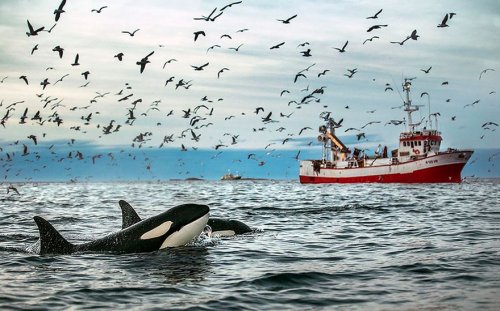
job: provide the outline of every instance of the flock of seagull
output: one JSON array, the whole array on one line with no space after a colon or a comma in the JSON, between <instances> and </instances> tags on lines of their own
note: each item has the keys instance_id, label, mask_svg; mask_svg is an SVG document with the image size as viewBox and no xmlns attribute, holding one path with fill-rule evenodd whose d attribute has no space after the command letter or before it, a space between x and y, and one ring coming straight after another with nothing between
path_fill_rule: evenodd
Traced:
<instances>
[{"instance_id":1,"label":"flock of seagull","mask_svg":"<svg viewBox=\"0 0 500 311\"><path fill-rule=\"evenodd\" d=\"M111 92L97 92L90 98L90 104L84 106L78 105L69 108L62 104L63 99L51 96L50 87L62 82L70 74L65 74L59 80L52 82L46 77L40 83L42 93L36 94L42 104L42 108L38 109L29 108L24 100L8 103L2 99L0 105L0 130L5 130L13 123L33 125L33 132L36 125L44 126L51 123L62 130L87 133L92 125L99 131L98 137L105 135L116 135L125 126L133 126L138 118L148 118L148 113L160 113L160 100L153 101L140 115L135 108L144 107L143 99L134 97L132 86L128 83L119 91L114 94L117 102L130 104L123 111L123 120L110 120L102 124L92 124L98 113L94 106L101 99L112 96ZM189 125L182 132L165 134L158 147L162 148L178 139L184 141L179 146L181 151L197 150L196 143L200 141L204 128L214 125L213 120L215 104L224 98L212 99L205 95L195 107L187 107L181 111L170 110L164 117L180 114ZM17 140L0 147L0 164L4 173L3 180L15 179L22 171L11 171L13 162L19 157L25 157L32 161L40 160L41 152L29 150L43 140L50 141L45 134L32 133L23 140ZM47 148L53 156L53 161L63 162L67 159L86 160L93 164L103 157L108 157L113 165L118 165L114 162L116 154L108 153L84 154L78 150L76 139L68 138L67 145L74 149L61 156L56 151L53 143ZM256 107L254 113L260 117L261 126L253 127L253 133L272 130L282 132L287 129L279 123L291 117L294 113L268 111L263 107ZM327 87L323 86L311 89L307 86L300 97L288 100L286 108L301 109L305 105L319 103ZM72 13L65 11L66 0L63 0L53 13L56 24L49 29L27 20L27 30L26 35L30 38L51 33L57 23ZM244 5L243 1L234 1L219 9L215 8L207 15L193 17L194 22L215 22L224 14L230 14L229 10ZM212 146L216 152L213 158L218 157L225 148L238 144L241 135L228 131ZM294 83L284 87L279 96L285 98L291 94L289 87L293 87L297 82L306 80L316 67L316 62L300 70L290 79ZM138 149L150 146L154 135L152 131L144 131L131 138L131 147ZM304 134L310 133L314 135L313 128L304 127L297 133L288 133L281 141L268 143L263 149L269 154L268 149L277 144L283 145ZM189 90L193 85L193 79L171 77L166 80L165 85L172 84L177 89ZM74 112L91 109L79 117L81 124L66 126L64 109ZM363 130L369 125L385 122L381 120L367 122L358 128L348 128L344 132L355 131L356 140L368 140ZM155 51L151 51L135 63L141 75L145 72ZM390 41L391 44L403 45L410 40L417 41L420 36L416 29L398 41ZM314 57L308 41L296 46L301 49L298 56L307 58ZM446 13L437 28L449 27L456 13ZM277 17L275 22L287 25L293 23L299 16L295 14L288 17ZM266 160L250 152L245 160L256 161L258 166L265 166ZM370 35L383 28L389 27L388 24L376 23L366 30ZM193 71L202 71L211 65L210 61L191 65ZM495 131L498 126L496 122L488 121L481 127L486 131ZM349 53L349 39L340 47L331 47L339 53ZM107 6L91 9L91 14L104 14L113 8ZM205 30L198 30L192 33L192 40L196 42L206 35ZM87 87L90 82L91 72L85 69L81 74L85 82L81 87ZM349 68L343 76L349 79L355 78L358 68ZM64 48L58 45L51 49L61 58L65 57ZM132 31L123 29L122 34L134 37L142 30L138 28ZM383 13L383 8L365 19L377 21ZM332 70L321 68L317 74L317 79L326 76ZM384 125L402 125L406 120L387 120ZM269 50L278 50L285 45L285 41L270 45ZM151 171L151 160L144 154L145 170ZM116 61L122 62L125 55L122 51L113 55ZM75 67L81 66L78 52L70 66ZM377 35L373 35L363 41L363 45L381 38ZM217 79L231 69L223 66L217 73ZM29 77L24 74L17 77L29 86ZM235 47L228 48L237 53L246 43L242 43ZM483 76L494 69L488 68L481 71L479 77L480 81ZM206 53L221 47L218 43L207 48ZM420 69L425 75L430 74L432 66ZM390 84L386 84L384 92L395 91ZM163 67L178 60L173 58L164 62ZM40 48L37 43L31 50L31 56ZM5 82L9 77L0 77L0 88ZM223 34L220 38L231 39L230 34ZM130 152L127 156L134 160L137 156ZM192 141L193 146L186 146L186 139ZM464 108L478 104L478 99ZM229 115L223 120L229 120L237 116ZM294 158L299 161L300 149ZM244 27L236 32L250 31ZM182 165L183 159L178 159L178 165ZM373 114L377 109L365 112ZM120 153L128 154L123 148ZM421 97L429 94L422 92ZM312 139L307 145L313 144ZM436 118L440 113L434 113ZM156 126L162 126L160 121ZM18 149L11 148L19 145ZM48 168L44 166L36 169Z\"/></svg>"}]
</instances>

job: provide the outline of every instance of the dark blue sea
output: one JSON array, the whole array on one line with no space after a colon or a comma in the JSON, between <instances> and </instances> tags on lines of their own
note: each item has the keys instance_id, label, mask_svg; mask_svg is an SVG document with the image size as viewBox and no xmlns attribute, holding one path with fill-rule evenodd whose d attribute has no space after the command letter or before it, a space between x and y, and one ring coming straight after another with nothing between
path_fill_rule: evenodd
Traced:
<instances>
[{"instance_id":1,"label":"dark blue sea","mask_svg":"<svg viewBox=\"0 0 500 311\"><path fill-rule=\"evenodd\" d=\"M0 195L0 309L66 310L71 309L189 310L500 310L500 183L491 179L452 184L422 185L377 184L325 185L301 185L297 181L245 180L241 181L180 181L128 183L37 183L15 184L21 195L6 194L7 184L3 184ZM212 216L241 220L254 229L255 233L229 238L200 238L187 246L150 253L132 254L90 253L43 256L38 255L38 231L32 216L42 215L71 242L82 243L121 229L120 198L128 201L143 218L158 214L178 204L197 203L209 205Z\"/></svg>"}]
</instances>

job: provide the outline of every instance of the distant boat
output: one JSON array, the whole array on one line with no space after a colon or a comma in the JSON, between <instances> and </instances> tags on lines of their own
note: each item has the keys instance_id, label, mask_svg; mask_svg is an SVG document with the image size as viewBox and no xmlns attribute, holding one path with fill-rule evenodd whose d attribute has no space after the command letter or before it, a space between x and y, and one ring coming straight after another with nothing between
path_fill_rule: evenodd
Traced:
<instances>
[{"instance_id":1,"label":"distant boat","mask_svg":"<svg viewBox=\"0 0 500 311\"><path fill-rule=\"evenodd\" d=\"M229 172L228 173L222 176L221 179L222 180L240 180L242 177L238 174L234 175Z\"/></svg>"},{"instance_id":2,"label":"distant boat","mask_svg":"<svg viewBox=\"0 0 500 311\"><path fill-rule=\"evenodd\" d=\"M441 134L437 129L437 118L436 122L436 129L427 129L417 130L416 128L421 122L413 123L411 114L418 110L418 106L412 106L409 94L411 85L410 80L404 80L403 89L406 93L406 99L404 103L405 110L408 114L409 131L401 132L398 149L392 150L391 156L387 156L387 146L382 153L378 150L375 157L368 157L361 154L361 150L355 148L353 154L335 135L335 129L341 125L329 118L326 126L321 126L318 140L323 143L323 159L313 160L304 160L300 162L299 178L301 183L436 183L458 183L462 181L461 171L474 152L470 149L461 150L449 148L444 151L439 151L442 139ZM429 113L429 121L432 114Z\"/></svg>"}]
</instances>

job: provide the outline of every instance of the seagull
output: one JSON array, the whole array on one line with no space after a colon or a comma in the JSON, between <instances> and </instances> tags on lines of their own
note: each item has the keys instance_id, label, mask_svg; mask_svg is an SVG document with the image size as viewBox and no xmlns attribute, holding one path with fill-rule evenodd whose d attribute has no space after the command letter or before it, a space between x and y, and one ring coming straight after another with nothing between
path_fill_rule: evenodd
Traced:
<instances>
[{"instance_id":1,"label":"seagull","mask_svg":"<svg viewBox=\"0 0 500 311\"><path fill-rule=\"evenodd\" d=\"M331 71L327 69L326 68L323 72L319 73L318 74L317 76L319 77L326 74L326 72Z\"/></svg>"},{"instance_id":2,"label":"seagull","mask_svg":"<svg viewBox=\"0 0 500 311\"><path fill-rule=\"evenodd\" d=\"M380 37L376 36L374 36L373 37L366 39L363 43L364 45L367 41L371 41L370 42L374 39L378 39Z\"/></svg>"},{"instance_id":3,"label":"seagull","mask_svg":"<svg viewBox=\"0 0 500 311\"><path fill-rule=\"evenodd\" d=\"M46 78L39 84L43 86L43 91L47 85L51 83L49 81L48 83L48 78Z\"/></svg>"},{"instance_id":4,"label":"seagull","mask_svg":"<svg viewBox=\"0 0 500 311\"><path fill-rule=\"evenodd\" d=\"M107 6L103 6L98 9L92 9L91 12L101 13L102 10L106 8L107 8Z\"/></svg>"},{"instance_id":5,"label":"seagull","mask_svg":"<svg viewBox=\"0 0 500 311\"><path fill-rule=\"evenodd\" d=\"M379 14L384 10L382 9L380 9L376 14L372 16L366 17L366 19L377 19Z\"/></svg>"},{"instance_id":6,"label":"seagull","mask_svg":"<svg viewBox=\"0 0 500 311\"><path fill-rule=\"evenodd\" d=\"M88 71L86 71L80 74L83 75L86 81L88 77L88 75L91 73Z\"/></svg>"},{"instance_id":7,"label":"seagull","mask_svg":"<svg viewBox=\"0 0 500 311\"><path fill-rule=\"evenodd\" d=\"M346 41L346 42L342 48L341 49L339 48L333 48L339 51L341 53L345 52L345 49L348 43L348 41Z\"/></svg>"},{"instance_id":8,"label":"seagull","mask_svg":"<svg viewBox=\"0 0 500 311\"><path fill-rule=\"evenodd\" d=\"M285 42L281 42L281 43L275 45L269 48L272 50L273 49L277 49L281 47L281 46L285 44Z\"/></svg>"},{"instance_id":9,"label":"seagull","mask_svg":"<svg viewBox=\"0 0 500 311\"><path fill-rule=\"evenodd\" d=\"M388 25L386 24L384 25L374 25L370 27L367 31L368 32L370 32L375 29L380 29L382 27L387 27Z\"/></svg>"},{"instance_id":10,"label":"seagull","mask_svg":"<svg viewBox=\"0 0 500 311\"><path fill-rule=\"evenodd\" d=\"M227 68L223 68L220 70L219 71L217 75L218 80L220 78L220 74L224 72L226 70L230 70Z\"/></svg>"},{"instance_id":11,"label":"seagull","mask_svg":"<svg viewBox=\"0 0 500 311\"><path fill-rule=\"evenodd\" d=\"M484 128L486 126L491 125L498 126L498 124L490 121L485 123L481 126Z\"/></svg>"},{"instance_id":12,"label":"seagull","mask_svg":"<svg viewBox=\"0 0 500 311\"><path fill-rule=\"evenodd\" d=\"M312 55L310 54L311 50L312 49L307 49L306 51L302 51L299 53L302 53L302 56L307 57L311 57Z\"/></svg>"},{"instance_id":13,"label":"seagull","mask_svg":"<svg viewBox=\"0 0 500 311\"><path fill-rule=\"evenodd\" d=\"M431 66L427 69L419 69L422 71L427 74L429 73L432 68L432 66Z\"/></svg>"},{"instance_id":14,"label":"seagull","mask_svg":"<svg viewBox=\"0 0 500 311\"><path fill-rule=\"evenodd\" d=\"M207 53L211 50L217 47L220 48L221 46L216 44L211 46L207 49L206 53Z\"/></svg>"},{"instance_id":15,"label":"seagull","mask_svg":"<svg viewBox=\"0 0 500 311\"><path fill-rule=\"evenodd\" d=\"M20 76L19 79L21 79L25 81L26 85L28 85L29 84L26 76L24 75Z\"/></svg>"},{"instance_id":16,"label":"seagull","mask_svg":"<svg viewBox=\"0 0 500 311\"><path fill-rule=\"evenodd\" d=\"M361 132L363 133L360 133L356 134L357 139L358 141L362 138L366 138L365 135L365 133Z\"/></svg>"},{"instance_id":17,"label":"seagull","mask_svg":"<svg viewBox=\"0 0 500 311\"><path fill-rule=\"evenodd\" d=\"M64 57L63 56L63 52L64 50L65 49L61 48L59 45L55 47L51 50L54 51L58 52L60 58Z\"/></svg>"},{"instance_id":18,"label":"seagull","mask_svg":"<svg viewBox=\"0 0 500 311\"><path fill-rule=\"evenodd\" d=\"M28 37L31 36L35 36L39 34L37 33L41 31L45 28L43 26L35 30L30 23L28 19L27 21L28 27L29 28L29 32L26 32L26 33Z\"/></svg>"},{"instance_id":19,"label":"seagull","mask_svg":"<svg viewBox=\"0 0 500 311\"><path fill-rule=\"evenodd\" d=\"M122 61L124 54L121 52L113 56L116 58L118 58L119 61Z\"/></svg>"},{"instance_id":20,"label":"seagull","mask_svg":"<svg viewBox=\"0 0 500 311\"><path fill-rule=\"evenodd\" d=\"M62 0L62 1L59 6L55 11L54 9L55 18L56 23L59 19L61 14L65 12L63 9L64 6L66 2L66 0Z\"/></svg>"},{"instance_id":21,"label":"seagull","mask_svg":"<svg viewBox=\"0 0 500 311\"><path fill-rule=\"evenodd\" d=\"M37 44L32 48L31 53L32 56L34 52L36 50L38 50L38 44Z\"/></svg>"},{"instance_id":22,"label":"seagull","mask_svg":"<svg viewBox=\"0 0 500 311\"><path fill-rule=\"evenodd\" d=\"M147 59L155 52L153 51L150 53L145 57L140 60L141 61L136 62L136 64L141 66L140 69L140 73L142 74L145 68L145 65L151 62Z\"/></svg>"},{"instance_id":23,"label":"seagull","mask_svg":"<svg viewBox=\"0 0 500 311\"><path fill-rule=\"evenodd\" d=\"M74 62L70 65L72 66L76 66L80 65L78 62L79 58L79 54L77 53L75 57L75 58Z\"/></svg>"},{"instance_id":24,"label":"seagull","mask_svg":"<svg viewBox=\"0 0 500 311\"><path fill-rule=\"evenodd\" d=\"M126 33L130 35L130 36L134 36L136 32L140 30L141 29L137 29L132 32L126 31L122 31L122 33Z\"/></svg>"},{"instance_id":25,"label":"seagull","mask_svg":"<svg viewBox=\"0 0 500 311\"><path fill-rule=\"evenodd\" d=\"M448 27L450 26L446 24L448 20L448 14L446 14L443 19L441 23L436 26L439 28Z\"/></svg>"},{"instance_id":26,"label":"seagull","mask_svg":"<svg viewBox=\"0 0 500 311\"><path fill-rule=\"evenodd\" d=\"M242 3L242 1L235 1L237 2L233 2L227 5L226 5L220 9L220 11L224 11L225 9L234 5Z\"/></svg>"},{"instance_id":27,"label":"seagull","mask_svg":"<svg viewBox=\"0 0 500 311\"><path fill-rule=\"evenodd\" d=\"M395 41L391 41L390 43L402 45L408 40L410 39L409 35L407 38L400 42Z\"/></svg>"},{"instance_id":28,"label":"seagull","mask_svg":"<svg viewBox=\"0 0 500 311\"><path fill-rule=\"evenodd\" d=\"M18 192L17 188L12 185L9 185L7 189L7 193L8 195L10 191L12 191L16 193L18 195L20 195L19 190Z\"/></svg>"},{"instance_id":29,"label":"seagull","mask_svg":"<svg viewBox=\"0 0 500 311\"><path fill-rule=\"evenodd\" d=\"M298 135L300 135L304 132L302 131L308 130L312 130L312 128L310 127L305 127L300 130Z\"/></svg>"},{"instance_id":30,"label":"seagull","mask_svg":"<svg viewBox=\"0 0 500 311\"><path fill-rule=\"evenodd\" d=\"M417 40L419 36L418 34L417 36L417 30L415 30L417 29L413 30L409 37L413 40Z\"/></svg>"},{"instance_id":31,"label":"seagull","mask_svg":"<svg viewBox=\"0 0 500 311\"><path fill-rule=\"evenodd\" d=\"M235 48L233 47L228 48L234 50L237 52L239 51L239 48L244 44L241 44L237 47Z\"/></svg>"},{"instance_id":32,"label":"seagull","mask_svg":"<svg viewBox=\"0 0 500 311\"><path fill-rule=\"evenodd\" d=\"M192 65L190 66L193 67L195 71L200 71L204 69L204 67L208 66L209 64L209 62L206 63L200 66L196 66Z\"/></svg>"},{"instance_id":33,"label":"seagull","mask_svg":"<svg viewBox=\"0 0 500 311\"><path fill-rule=\"evenodd\" d=\"M472 103L464 105L464 108L468 106L472 106L480 102L480 100L477 100Z\"/></svg>"},{"instance_id":34,"label":"seagull","mask_svg":"<svg viewBox=\"0 0 500 311\"><path fill-rule=\"evenodd\" d=\"M360 128L362 129L369 125L374 124L381 123L381 121L371 121L369 122Z\"/></svg>"},{"instance_id":35,"label":"seagull","mask_svg":"<svg viewBox=\"0 0 500 311\"><path fill-rule=\"evenodd\" d=\"M287 19L284 20L278 19L277 20L282 22L284 24L289 24L291 20L297 17L297 14L296 14L292 16Z\"/></svg>"},{"instance_id":36,"label":"seagull","mask_svg":"<svg viewBox=\"0 0 500 311\"><path fill-rule=\"evenodd\" d=\"M482 70L479 76L479 80L481 79L482 75L488 71L495 71L494 69L488 68L483 70Z\"/></svg>"},{"instance_id":37,"label":"seagull","mask_svg":"<svg viewBox=\"0 0 500 311\"><path fill-rule=\"evenodd\" d=\"M196 41L198 39L199 35L207 36L206 35L204 31L197 31L195 32L194 33L194 41Z\"/></svg>"}]
</instances>

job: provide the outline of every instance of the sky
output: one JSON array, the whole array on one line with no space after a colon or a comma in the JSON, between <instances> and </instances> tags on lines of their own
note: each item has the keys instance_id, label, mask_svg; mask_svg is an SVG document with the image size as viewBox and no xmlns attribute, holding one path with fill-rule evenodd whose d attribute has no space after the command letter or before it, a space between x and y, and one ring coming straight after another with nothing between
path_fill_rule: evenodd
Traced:
<instances>
[{"instance_id":1,"label":"sky","mask_svg":"<svg viewBox=\"0 0 500 311\"><path fill-rule=\"evenodd\" d=\"M373 150L380 144L397 149L399 134L407 125L388 125L389 120L403 120L401 83L405 77L412 78L412 103L422 105L413 117L429 127L428 113L439 112L438 127L443 137L442 148L473 148L476 152L464 170L465 176L500 177L500 141L496 125L482 125L488 122L499 124L500 46L500 6L497 1L312 1L92 1L67 1L57 23L54 13L61 1L0 1L0 121L0 178L4 181L43 180L161 179L194 177L216 179L229 170L247 177L266 178L298 178L298 159L312 159L321 157L321 146L317 141L321 112L329 111L334 119L344 121L336 134L347 146ZM371 121L381 121L364 127L365 138L357 141L356 130L345 132L348 127L359 128ZM27 36L28 20L35 29L45 27L35 36ZM455 13L447 22L448 27L437 27L448 13ZM142 73L138 64L144 57L148 61ZM418 37L397 45L414 32ZM46 79L50 83L43 89L41 82ZM380 11L376 19L366 19ZM61 58L56 47L64 49ZM114 56L123 52L122 61ZM27 108L25 123L20 123ZM195 40L195 32L204 31ZM73 66L77 54L79 65ZM356 72L349 78L349 69ZM93 11L105 6L99 13Z\"/></svg>"}]
</instances>

